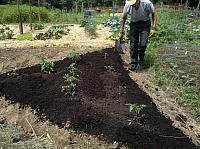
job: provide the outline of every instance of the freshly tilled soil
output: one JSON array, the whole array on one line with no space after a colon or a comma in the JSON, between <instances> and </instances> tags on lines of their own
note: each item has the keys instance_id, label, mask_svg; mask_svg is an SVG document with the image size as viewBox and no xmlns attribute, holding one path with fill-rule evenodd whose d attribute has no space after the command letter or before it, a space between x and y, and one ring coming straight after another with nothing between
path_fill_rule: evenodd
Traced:
<instances>
[{"instance_id":1,"label":"freshly tilled soil","mask_svg":"<svg viewBox=\"0 0 200 149\"><path fill-rule=\"evenodd\" d=\"M123 66L123 62L118 54L112 49L106 49L102 51L90 53L83 55L81 61L77 65L78 70L76 72L79 76L79 81L77 81L76 93L74 97L67 95L61 91L62 86L64 81L63 77L66 72L67 74L67 68L73 61L67 58L61 61L57 61L55 64L55 70L51 75L47 74L41 73L41 65L36 65L32 67L17 70L17 76L7 76L7 74L2 74L0 77L0 93L2 96L6 96L7 100L19 103L22 106L28 106L37 111L38 116L49 120L60 127L64 127L69 122L72 129L79 131L83 131L90 134L95 135L104 140L111 142L117 141L133 149L191 149L196 148L189 138L176 128L172 127L172 122L161 114L157 109L151 98L144 92L137 85L128 75L128 71ZM131 119L134 115L130 113L126 104L130 103L137 103L146 105L146 107L142 110L141 115L143 115L138 122L132 125L128 125L128 119Z\"/></svg>"}]
</instances>

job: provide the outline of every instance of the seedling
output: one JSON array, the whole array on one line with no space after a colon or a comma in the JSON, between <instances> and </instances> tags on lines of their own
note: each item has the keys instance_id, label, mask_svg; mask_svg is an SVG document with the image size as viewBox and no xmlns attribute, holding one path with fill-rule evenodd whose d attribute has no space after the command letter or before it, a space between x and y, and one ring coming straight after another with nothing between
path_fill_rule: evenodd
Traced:
<instances>
[{"instance_id":1,"label":"seedling","mask_svg":"<svg viewBox=\"0 0 200 149\"><path fill-rule=\"evenodd\" d=\"M16 68L7 73L7 76L9 76L13 77L18 75L17 71L16 73Z\"/></svg>"},{"instance_id":2,"label":"seedling","mask_svg":"<svg viewBox=\"0 0 200 149\"><path fill-rule=\"evenodd\" d=\"M111 72L116 70L113 68L115 67L111 66L107 65L109 66L104 66L104 68L105 68L109 71Z\"/></svg>"},{"instance_id":3,"label":"seedling","mask_svg":"<svg viewBox=\"0 0 200 149\"><path fill-rule=\"evenodd\" d=\"M41 71L45 73L51 74L53 72L54 62L48 59L44 59L43 58L42 63Z\"/></svg>"},{"instance_id":4,"label":"seedling","mask_svg":"<svg viewBox=\"0 0 200 149\"><path fill-rule=\"evenodd\" d=\"M140 115L140 113L146 106L147 105L139 104L135 103L137 104L126 104L128 107L129 108L129 112L133 112L134 113L134 117L133 118L128 120L129 124L128 122L129 125L133 124L138 123L139 119L143 117L145 115Z\"/></svg>"},{"instance_id":5,"label":"seedling","mask_svg":"<svg viewBox=\"0 0 200 149\"><path fill-rule=\"evenodd\" d=\"M70 53L69 55L75 63L80 61L81 59L81 58L80 54L73 49Z\"/></svg>"},{"instance_id":6,"label":"seedling","mask_svg":"<svg viewBox=\"0 0 200 149\"><path fill-rule=\"evenodd\" d=\"M77 64L73 63L68 67L68 73L64 75L63 80L64 78L64 85L63 85L61 90L62 92L66 92L67 95L74 96L75 94L76 85L76 81L80 80L78 79L78 75L76 74L75 73L76 69L77 71L76 65Z\"/></svg>"}]
</instances>

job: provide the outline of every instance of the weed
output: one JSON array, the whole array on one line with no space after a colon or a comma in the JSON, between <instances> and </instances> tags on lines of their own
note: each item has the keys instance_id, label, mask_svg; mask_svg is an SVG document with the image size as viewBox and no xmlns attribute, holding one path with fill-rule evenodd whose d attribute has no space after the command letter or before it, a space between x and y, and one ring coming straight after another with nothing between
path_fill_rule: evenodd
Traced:
<instances>
[{"instance_id":1,"label":"weed","mask_svg":"<svg viewBox=\"0 0 200 149\"><path fill-rule=\"evenodd\" d=\"M76 81L80 80L78 79L78 75L76 74L75 73L76 69L77 71L76 65L77 64L73 63L68 67L68 73L63 76L64 81L64 85L63 85L61 90L62 92L66 92L67 95L74 96L75 94L76 85Z\"/></svg>"},{"instance_id":2,"label":"weed","mask_svg":"<svg viewBox=\"0 0 200 149\"><path fill-rule=\"evenodd\" d=\"M129 125L133 124L137 124L140 118L141 118L145 115L140 115L140 113L146 106L147 105L139 104L135 103L137 104L125 104L128 106L129 110L129 112L133 112L134 113L134 117L133 118L128 120L129 124L128 122Z\"/></svg>"},{"instance_id":3,"label":"weed","mask_svg":"<svg viewBox=\"0 0 200 149\"><path fill-rule=\"evenodd\" d=\"M53 71L54 66L54 62L50 60L46 59L44 59L43 58L42 63L41 71L45 73L51 74Z\"/></svg>"}]
</instances>

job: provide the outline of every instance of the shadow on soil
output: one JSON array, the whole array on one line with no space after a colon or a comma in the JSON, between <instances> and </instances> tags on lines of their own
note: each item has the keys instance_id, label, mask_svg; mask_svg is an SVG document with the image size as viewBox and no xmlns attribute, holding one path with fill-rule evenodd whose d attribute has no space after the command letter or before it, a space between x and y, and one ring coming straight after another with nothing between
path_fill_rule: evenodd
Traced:
<instances>
[{"instance_id":1,"label":"shadow on soil","mask_svg":"<svg viewBox=\"0 0 200 149\"><path fill-rule=\"evenodd\" d=\"M38 111L38 115L42 118L44 116L54 124L64 127L67 122L70 121L71 127L75 130L79 130L97 136L102 139L111 142L117 141L127 145L130 149L192 149L197 147L179 130L172 126L172 122L163 116L157 109L151 98L144 92L140 90L136 83L128 76L128 72L123 67L123 63L119 55L112 50L114 49L106 49L100 52L89 53L82 56L82 60L77 65L78 69L79 79L77 83L77 89L75 97L71 97L61 92L61 87L63 84L63 75L67 72L67 68L73 61L67 58L62 61L55 62L55 72L49 75L41 73L40 68L40 64L29 68L21 69L17 71L18 75L14 77L10 77L5 74L0 75L0 94L5 95L8 100L20 103L21 106L29 106ZM134 116L129 112L126 104L133 103L145 104L146 108L142 112L144 115L137 124L129 126L127 120Z\"/></svg>"}]
</instances>

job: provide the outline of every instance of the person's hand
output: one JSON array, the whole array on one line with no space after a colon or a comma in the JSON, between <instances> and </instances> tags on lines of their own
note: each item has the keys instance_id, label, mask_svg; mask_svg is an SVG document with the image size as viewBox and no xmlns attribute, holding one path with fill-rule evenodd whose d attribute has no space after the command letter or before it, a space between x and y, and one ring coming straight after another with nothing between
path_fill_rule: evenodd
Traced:
<instances>
[{"instance_id":1,"label":"person's hand","mask_svg":"<svg viewBox=\"0 0 200 149\"><path fill-rule=\"evenodd\" d=\"M154 26L153 25L150 31L149 36L150 37L152 37L156 32L156 27Z\"/></svg>"},{"instance_id":2,"label":"person's hand","mask_svg":"<svg viewBox=\"0 0 200 149\"><path fill-rule=\"evenodd\" d=\"M118 36L120 41L122 41L124 37L125 32L124 34L124 32L120 32Z\"/></svg>"}]
</instances>

